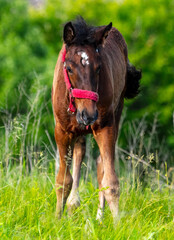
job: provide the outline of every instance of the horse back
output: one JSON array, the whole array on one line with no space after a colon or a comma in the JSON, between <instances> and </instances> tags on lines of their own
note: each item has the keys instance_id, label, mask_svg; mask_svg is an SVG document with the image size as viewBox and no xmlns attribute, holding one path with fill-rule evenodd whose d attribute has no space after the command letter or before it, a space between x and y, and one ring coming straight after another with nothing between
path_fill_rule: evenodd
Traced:
<instances>
[{"instance_id":1,"label":"horse back","mask_svg":"<svg viewBox=\"0 0 174 240\"><path fill-rule=\"evenodd\" d=\"M119 102L120 98L123 93L125 89L126 80L127 66L127 46L125 41L123 37L119 31L115 28L113 27L107 38L103 47L101 47L100 51L102 63L102 65L99 84L99 89L100 101L101 105L106 105L107 109L112 108L111 111L115 110Z\"/></svg>"}]
</instances>

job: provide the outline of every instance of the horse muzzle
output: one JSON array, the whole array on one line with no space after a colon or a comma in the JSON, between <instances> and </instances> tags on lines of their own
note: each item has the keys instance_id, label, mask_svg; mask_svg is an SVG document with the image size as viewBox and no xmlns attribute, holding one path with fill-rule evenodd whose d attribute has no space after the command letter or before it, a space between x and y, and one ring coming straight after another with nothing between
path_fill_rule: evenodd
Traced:
<instances>
[{"instance_id":1,"label":"horse muzzle","mask_svg":"<svg viewBox=\"0 0 174 240\"><path fill-rule=\"evenodd\" d=\"M86 111L88 110L83 110L81 113L78 109L76 116L77 122L80 124L87 125L85 126L91 125L97 120L98 116L98 110L95 111L94 114L90 114Z\"/></svg>"}]
</instances>

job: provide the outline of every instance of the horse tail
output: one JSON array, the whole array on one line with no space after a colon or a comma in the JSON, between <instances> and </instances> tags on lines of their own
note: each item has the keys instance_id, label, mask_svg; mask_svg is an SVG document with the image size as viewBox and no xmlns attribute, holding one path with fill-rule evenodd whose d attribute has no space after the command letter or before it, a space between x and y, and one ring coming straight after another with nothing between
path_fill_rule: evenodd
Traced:
<instances>
[{"instance_id":1,"label":"horse tail","mask_svg":"<svg viewBox=\"0 0 174 240\"><path fill-rule=\"evenodd\" d=\"M129 99L133 98L139 94L140 90L139 87L140 89L140 80L142 76L142 72L141 70L137 70L134 66L129 63L129 60L127 64L127 69L126 84L125 97L125 98Z\"/></svg>"}]
</instances>

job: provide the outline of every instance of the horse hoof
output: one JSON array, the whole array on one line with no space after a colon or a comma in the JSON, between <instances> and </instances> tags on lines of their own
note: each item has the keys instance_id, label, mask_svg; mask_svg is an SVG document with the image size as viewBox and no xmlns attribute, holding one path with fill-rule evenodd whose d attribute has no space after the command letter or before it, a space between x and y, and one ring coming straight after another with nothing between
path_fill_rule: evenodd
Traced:
<instances>
[{"instance_id":1,"label":"horse hoof","mask_svg":"<svg viewBox=\"0 0 174 240\"><path fill-rule=\"evenodd\" d=\"M100 221L98 222L101 223L102 223L103 217L103 210L100 208L98 208L97 213L96 220Z\"/></svg>"},{"instance_id":2,"label":"horse hoof","mask_svg":"<svg viewBox=\"0 0 174 240\"><path fill-rule=\"evenodd\" d=\"M78 195L70 195L70 196L67 201L67 207L69 216L70 215L72 215L76 209L80 206L80 199Z\"/></svg>"},{"instance_id":3,"label":"horse hoof","mask_svg":"<svg viewBox=\"0 0 174 240\"><path fill-rule=\"evenodd\" d=\"M63 212L63 207L57 203L56 209L56 213L55 216L57 219L61 219Z\"/></svg>"},{"instance_id":4,"label":"horse hoof","mask_svg":"<svg viewBox=\"0 0 174 240\"><path fill-rule=\"evenodd\" d=\"M61 219L62 215L62 211L60 211L56 210L55 218L56 217L59 221Z\"/></svg>"},{"instance_id":5,"label":"horse hoof","mask_svg":"<svg viewBox=\"0 0 174 240\"><path fill-rule=\"evenodd\" d=\"M68 214L71 215L75 212L75 211L80 205L80 203L76 203L72 205L69 205L68 208Z\"/></svg>"}]
</instances>

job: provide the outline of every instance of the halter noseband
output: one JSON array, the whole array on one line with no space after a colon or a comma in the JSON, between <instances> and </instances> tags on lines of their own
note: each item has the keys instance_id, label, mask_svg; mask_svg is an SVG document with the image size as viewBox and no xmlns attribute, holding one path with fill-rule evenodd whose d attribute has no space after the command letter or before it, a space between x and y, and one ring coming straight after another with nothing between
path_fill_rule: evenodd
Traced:
<instances>
[{"instance_id":1,"label":"halter noseband","mask_svg":"<svg viewBox=\"0 0 174 240\"><path fill-rule=\"evenodd\" d=\"M69 79L68 74L66 68L65 58L66 54L66 48L64 47L62 54L63 70L64 76L64 80L67 88L69 92L69 97L70 101L68 111L69 113L70 111L73 115L76 111L76 106L75 108L74 98L77 98L90 99L96 102L97 102L99 98L98 93L91 91L85 90L74 88L72 88L71 83Z\"/></svg>"}]
</instances>

